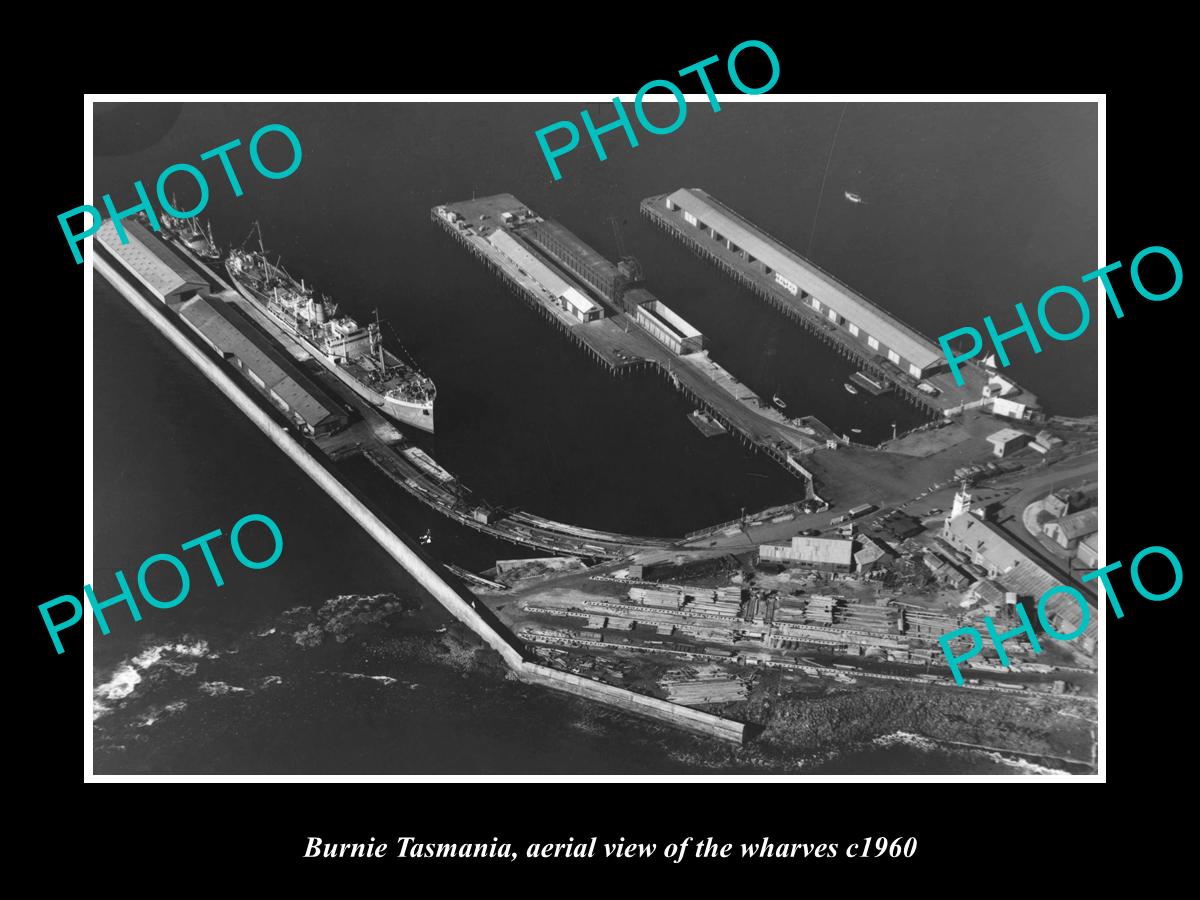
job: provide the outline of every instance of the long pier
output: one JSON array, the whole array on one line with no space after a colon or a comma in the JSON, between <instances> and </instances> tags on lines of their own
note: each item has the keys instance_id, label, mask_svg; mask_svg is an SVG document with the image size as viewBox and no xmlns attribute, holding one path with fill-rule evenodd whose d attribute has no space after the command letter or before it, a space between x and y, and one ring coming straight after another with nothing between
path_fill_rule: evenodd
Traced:
<instances>
[{"instance_id":1,"label":"long pier","mask_svg":"<svg viewBox=\"0 0 1200 900\"><path fill-rule=\"evenodd\" d=\"M726 240L707 239L702 231L682 225L678 216L671 215L665 204L667 194L644 198L639 206L640 212L698 256L749 289L753 294L849 359L877 386L870 388L873 394L877 389L893 391L931 416L948 417L988 405L992 402L985 390L996 373L974 360L967 361L959 370L965 382L961 387L947 371L933 371L919 380L832 323L820 312L802 300L784 292L749 253ZM1041 416L1036 396L1005 378L1011 387L1004 396L1020 401L1035 421ZM748 228L761 233L763 239L784 246L782 242L748 222Z\"/></svg>"},{"instance_id":2,"label":"long pier","mask_svg":"<svg viewBox=\"0 0 1200 900\"><path fill-rule=\"evenodd\" d=\"M329 376L323 369L309 373L329 391L358 412L362 422L337 435L315 439L315 443L333 460L342 460L359 454L409 495L431 509L471 529L518 546L590 559L611 560L645 550L667 548L674 543L673 539L635 536L594 530L548 519L519 509L501 508L478 498L456 478L440 479L406 456L410 446L402 434L374 408L337 379ZM180 251L221 290L219 297L243 312L249 319L299 361L311 356L276 324L236 293L225 280L186 248L172 243L173 249Z\"/></svg>"},{"instance_id":3,"label":"long pier","mask_svg":"<svg viewBox=\"0 0 1200 900\"><path fill-rule=\"evenodd\" d=\"M648 334L630 313L610 306L610 315L596 321L580 322L555 305L553 294L532 275L496 250L484 236L502 228L502 216L517 211L529 212L515 197L506 194L432 208L430 217L502 280L508 289L614 375L646 369L656 372L750 448L766 454L796 478L804 478L811 497L812 486L798 458L833 443L841 444L845 441L816 418L805 417L799 425L783 416L709 357L707 351L676 353ZM615 273L618 268L592 253L591 265L601 265ZM562 262L533 249L552 266ZM574 281L567 269L557 273L565 281ZM637 293L650 301L656 298L640 288ZM576 280L577 290L586 294L590 289Z\"/></svg>"},{"instance_id":4,"label":"long pier","mask_svg":"<svg viewBox=\"0 0 1200 900\"><path fill-rule=\"evenodd\" d=\"M802 306L790 303L767 283L752 272L735 264L736 257L729 253L723 255L715 251L725 246L711 241L702 241L679 225L660 205L665 195L643 199L639 206L641 214L678 240L696 255L736 280L773 308L800 325L842 355L854 361L859 369L874 376L888 389L893 389L901 396L930 415L943 415L943 407L884 367L878 359L839 335L834 327L818 314Z\"/></svg>"},{"instance_id":5,"label":"long pier","mask_svg":"<svg viewBox=\"0 0 1200 900\"><path fill-rule=\"evenodd\" d=\"M298 436L281 416L256 394L248 381L235 377L235 370L187 335L177 316L165 309L161 296L153 303L97 251L91 253L94 271L106 279L128 302L292 461L452 615L497 652L516 677L525 682L550 687L702 735L736 743L745 741L747 727L744 723L555 669L537 662L527 647L501 621L466 588L452 583L409 541L404 539L368 498L345 481L322 452L314 452L314 445Z\"/></svg>"}]
</instances>

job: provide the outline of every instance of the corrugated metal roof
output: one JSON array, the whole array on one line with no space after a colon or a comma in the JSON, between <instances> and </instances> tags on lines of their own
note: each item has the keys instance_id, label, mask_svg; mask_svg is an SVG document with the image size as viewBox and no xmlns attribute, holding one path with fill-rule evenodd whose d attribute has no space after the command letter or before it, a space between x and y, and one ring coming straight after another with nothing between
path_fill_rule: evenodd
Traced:
<instances>
[{"instance_id":1,"label":"corrugated metal roof","mask_svg":"<svg viewBox=\"0 0 1200 900\"><path fill-rule=\"evenodd\" d=\"M1022 431L1010 428L1004 428L988 436L986 439L994 444L1005 444L1015 439L1022 437L1030 437L1027 433Z\"/></svg>"},{"instance_id":2,"label":"corrugated metal roof","mask_svg":"<svg viewBox=\"0 0 1200 900\"><path fill-rule=\"evenodd\" d=\"M1098 528L1098 511L1095 507L1062 517L1056 524L1067 539L1071 540L1095 533Z\"/></svg>"},{"instance_id":3,"label":"corrugated metal roof","mask_svg":"<svg viewBox=\"0 0 1200 900\"><path fill-rule=\"evenodd\" d=\"M572 286L559 276L532 254L506 231L498 228L486 239L515 262L556 297L560 296Z\"/></svg>"},{"instance_id":4,"label":"corrugated metal roof","mask_svg":"<svg viewBox=\"0 0 1200 900\"><path fill-rule=\"evenodd\" d=\"M569 287L559 295L571 305L582 313L588 313L598 308L596 304L573 287Z\"/></svg>"},{"instance_id":5,"label":"corrugated metal roof","mask_svg":"<svg viewBox=\"0 0 1200 900\"><path fill-rule=\"evenodd\" d=\"M853 557L853 542L847 540L794 536L791 542L792 557L798 561L826 564L850 565Z\"/></svg>"},{"instance_id":6,"label":"corrugated metal roof","mask_svg":"<svg viewBox=\"0 0 1200 900\"><path fill-rule=\"evenodd\" d=\"M949 532L959 543L972 553L977 553L989 565L998 571L996 578L1004 587L1021 595L1037 598L1052 588L1060 585L1060 580L1048 572L1016 545L1008 535L999 528L971 513L966 513L950 519Z\"/></svg>"},{"instance_id":7,"label":"corrugated metal roof","mask_svg":"<svg viewBox=\"0 0 1200 900\"><path fill-rule=\"evenodd\" d=\"M265 389L272 391L287 404L291 413L297 414L308 424L314 428L331 416L340 417L345 415L331 398L306 379L301 383L301 373L293 374L281 364L278 352L266 346L250 332L243 330L253 326L237 323L219 301L197 298L180 307L180 315L223 352L234 355L264 383Z\"/></svg>"},{"instance_id":8,"label":"corrugated metal roof","mask_svg":"<svg viewBox=\"0 0 1200 900\"><path fill-rule=\"evenodd\" d=\"M183 289L204 289L207 285L206 281L160 240L135 220L129 219L122 222L129 241L123 244L111 219L106 219L96 235L111 253L153 290L164 296Z\"/></svg>"},{"instance_id":9,"label":"corrugated metal roof","mask_svg":"<svg viewBox=\"0 0 1200 900\"><path fill-rule=\"evenodd\" d=\"M692 214L772 269L782 274L805 291L906 359L922 369L944 361L944 356L932 342L814 264L756 227L700 189L679 189L669 196L671 202Z\"/></svg>"}]
</instances>

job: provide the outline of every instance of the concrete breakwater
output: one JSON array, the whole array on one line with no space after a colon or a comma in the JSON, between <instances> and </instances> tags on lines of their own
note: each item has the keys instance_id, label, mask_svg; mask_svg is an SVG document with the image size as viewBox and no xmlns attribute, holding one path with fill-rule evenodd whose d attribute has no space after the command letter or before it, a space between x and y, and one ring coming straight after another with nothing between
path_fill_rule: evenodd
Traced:
<instances>
[{"instance_id":1,"label":"concrete breakwater","mask_svg":"<svg viewBox=\"0 0 1200 900\"><path fill-rule=\"evenodd\" d=\"M376 512L269 412L215 359L208 355L184 333L166 308L158 308L139 292L98 252L92 253L94 267L129 303L252 421L280 449L434 597L448 611L500 655L515 676L524 681L558 689L705 735L740 742L744 739L744 724L542 666L530 659L528 649L487 612L466 589L452 586Z\"/></svg>"}]
</instances>

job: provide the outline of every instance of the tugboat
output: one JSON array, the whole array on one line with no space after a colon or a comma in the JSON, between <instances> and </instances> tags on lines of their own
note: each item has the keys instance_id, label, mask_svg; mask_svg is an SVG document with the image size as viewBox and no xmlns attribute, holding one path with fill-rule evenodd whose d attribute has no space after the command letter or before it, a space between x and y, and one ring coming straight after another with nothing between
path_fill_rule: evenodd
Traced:
<instances>
[{"instance_id":1,"label":"tugboat","mask_svg":"<svg viewBox=\"0 0 1200 900\"><path fill-rule=\"evenodd\" d=\"M202 258L213 260L220 260L221 252L212 235L211 222L203 227L196 217L178 218L163 211L159 218L167 237L173 239ZM173 209L179 209L173 194L171 204ZM148 225L148 220L143 216L139 217Z\"/></svg>"},{"instance_id":2,"label":"tugboat","mask_svg":"<svg viewBox=\"0 0 1200 900\"><path fill-rule=\"evenodd\" d=\"M844 387L846 391L853 395L857 395L859 392L856 387L849 383L844 383Z\"/></svg>"}]
</instances>

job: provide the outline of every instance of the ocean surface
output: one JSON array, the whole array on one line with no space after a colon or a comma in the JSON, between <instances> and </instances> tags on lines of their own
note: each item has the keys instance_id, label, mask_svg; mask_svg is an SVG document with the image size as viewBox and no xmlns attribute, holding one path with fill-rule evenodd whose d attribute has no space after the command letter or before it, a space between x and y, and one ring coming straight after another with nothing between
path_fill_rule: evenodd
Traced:
<instances>
[{"instance_id":1,"label":"ocean surface","mask_svg":"<svg viewBox=\"0 0 1200 900\"><path fill-rule=\"evenodd\" d=\"M557 219L611 259L618 255L609 217L618 218L628 250L640 259L651 290L709 336L711 356L761 394L785 397L789 414L815 415L837 430L862 429L857 439L874 443L923 421L914 408L892 397L851 396L840 388L854 367L639 217L639 199L681 187L701 187L931 337L992 315L1000 326L1016 321L1013 307L1096 268L1096 119L1092 108L1057 104L848 104L727 104L716 114L697 106L679 131L627 148L610 136L606 163L581 149L561 159L562 181L553 182L532 136L537 127L578 114L578 104L194 104L105 108L96 115L95 187L122 208L134 204L133 180L151 186L166 165L190 161L210 175L211 196L205 212L221 245L240 245L256 220L283 265L363 319L377 308L438 387L437 436L411 435L478 495L566 522L670 537L801 495L799 482L729 438L706 440L685 420L691 406L656 375L613 378L514 298L484 267L428 220L432 205L508 191L543 215ZM513 683L464 659L437 629L450 620L393 562L99 278L95 290L95 587L100 598L116 593L114 569L132 573L144 558L257 511L279 522L286 546L278 563L258 573L229 563L220 589L194 568L192 595L174 610L147 609L142 623L119 620L95 642L96 684L105 686L97 729L99 772L676 772L680 771L969 772L1024 771L1019 764L905 735L811 759L748 763L693 739ZM1097 341L1094 327L1072 343L1047 343L1041 355L1014 344L1010 373L1056 414L1096 413ZM431 529L435 556L476 570L530 553L458 528L366 471L359 473L412 535ZM302 648L279 619L298 607L318 609L335 598L385 596L417 604L395 624L363 624L348 639ZM302 166L286 180L261 179L242 150L232 154L245 194L234 198L218 170L198 154L274 121L291 126L303 144ZM197 200L189 178L175 175L168 186L184 209ZM267 139L263 159L281 169L285 153ZM268 659L275 672L242 660Z\"/></svg>"}]
</instances>

